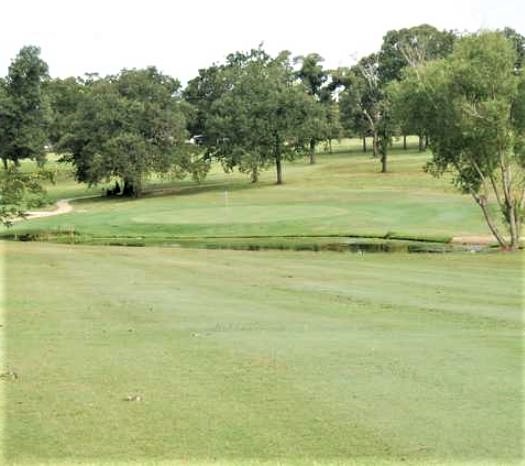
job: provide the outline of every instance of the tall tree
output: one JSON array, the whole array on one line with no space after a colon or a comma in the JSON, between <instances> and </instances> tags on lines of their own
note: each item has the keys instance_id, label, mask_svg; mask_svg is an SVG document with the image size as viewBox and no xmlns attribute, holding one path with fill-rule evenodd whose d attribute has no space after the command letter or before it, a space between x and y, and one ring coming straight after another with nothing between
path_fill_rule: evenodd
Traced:
<instances>
[{"instance_id":1,"label":"tall tree","mask_svg":"<svg viewBox=\"0 0 525 466\"><path fill-rule=\"evenodd\" d=\"M454 182L461 191L470 194L479 206L492 233L503 248L518 249L524 211L525 181L525 76L516 70L517 53L515 47L503 34L495 32L485 32L461 38L457 43L452 54L445 59L409 70L405 79L400 85L400 94L417 93L431 109L424 121L426 130L430 136L433 159L427 167L428 171L436 176L451 170L454 175ZM502 233L501 226L494 216L493 203L501 215L508 235Z\"/></svg>"},{"instance_id":2,"label":"tall tree","mask_svg":"<svg viewBox=\"0 0 525 466\"><path fill-rule=\"evenodd\" d=\"M43 93L43 83L48 77L48 66L40 57L40 48L33 46L27 46L22 48L9 67L7 77L0 81L0 154L6 169L8 160L13 161L17 166L21 159L30 158L42 163L45 158L45 147L47 140L48 106Z\"/></svg>"},{"instance_id":3,"label":"tall tree","mask_svg":"<svg viewBox=\"0 0 525 466\"><path fill-rule=\"evenodd\" d=\"M359 80L354 71L345 67L341 67L331 72L331 79L329 86L333 92L339 92L337 101L340 115L340 120L342 127L350 137L358 137L362 138L363 144L363 152L367 152L366 138L369 134L369 126L366 120L361 107L361 90L359 86Z\"/></svg>"},{"instance_id":4,"label":"tall tree","mask_svg":"<svg viewBox=\"0 0 525 466\"><path fill-rule=\"evenodd\" d=\"M288 53L284 52L274 59L259 48L246 54L237 53L229 56L231 65L226 72L234 74L233 85L212 106L209 122L209 137L214 150L213 154L220 160L227 169L237 167L241 170L251 173L252 181L257 181L258 171L273 163L276 169L277 184L282 184L283 180L282 166L284 160L292 159L306 152L311 132L311 119L316 110L316 103L314 98L305 92L303 86L296 84Z\"/></svg>"},{"instance_id":5,"label":"tall tree","mask_svg":"<svg viewBox=\"0 0 525 466\"><path fill-rule=\"evenodd\" d=\"M379 136L379 128L382 116L382 103L384 96L378 72L378 63L376 53L363 58L353 68L354 76L354 87L356 92L359 97L359 104L365 120L372 135L373 139L373 152L374 156L378 156Z\"/></svg>"},{"instance_id":6,"label":"tall tree","mask_svg":"<svg viewBox=\"0 0 525 466\"><path fill-rule=\"evenodd\" d=\"M332 96L330 96L329 100L323 101L325 106L325 137L328 147L329 153L332 153L332 140L340 140L343 134L344 129L343 128L341 118L340 108L337 101L333 100Z\"/></svg>"},{"instance_id":7,"label":"tall tree","mask_svg":"<svg viewBox=\"0 0 525 466\"><path fill-rule=\"evenodd\" d=\"M385 35L378 56L378 77L382 87L393 81L398 81L402 78L403 70L407 67L416 67L428 61L444 58L451 53L456 37L453 31L439 30L429 24L423 24L414 27L388 31ZM423 107L409 113L397 111L393 117L393 124L400 128L405 141L406 148L406 134L416 134L419 138L419 150L423 151L426 147L429 135L425 135L421 123L420 113L427 111ZM417 107L410 107L414 110Z\"/></svg>"},{"instance_id":8,"label":"tall tree","mask_svg":"<svg viewBox=\"0 0 525 466\"><path fill-rule=\"evenodd\" d=\"M193 157L190 145L186 144L186 111L179 95L179 82L157 71L154 67L140 70L123 70L119 75L98 79L89 79L84 82L76 110L56 147L63 153L66 160L70 160L75 166L77 180L93 184L113 178L119 178L123 184L123 195L140 196L145 178L152 173L172 173L181 177L190 172L196 177L203 176L209 166L200 159Z\"/></svg>"},{"instance_id":9,"label":"tall tree","mask_svg":"<svg viewBox=\"0 0 525 466\"><path fill-rule=\"evenodd\" d=\"M432 116L433 107L429 105L428 98L424 93L418 92L403 85L398 81L392 81L387 87L387 93L391 102L391 114L396 126L400 129L401 134L405 135L410 134L416 134L419 138L419 150L423 152L427 125L426 121Z\"/></svg>"},{"instance_id":10,"label":"tall tree","mask_svg":"<svg viewBox=\"0 0 525 466\"><path fill-rule=\"evenodd\" d=\"M342 128L340 118L339 108L333 97L333 93L337 89L337 85L332 82L330 72L323 68L322 63L324 59L316 53L312 53L305 56L299 56L294 59L295 63L301 65L295 74L303 84L307 93L315 99L318 108L310 115L310 130L309 152L310 164L315 164L316 160L315 155L318 144L323 141L327 141L331 152L331 143L333 139L337 139L341 136Z\"/></svg>"},{"instance_id":11,"label":"tall tree","mask_svg":"<svg viewBox=\"0 0 525 466\"><path fill-rule=\"evenodd\" d=\"M342 112L353 116L354 120L363 124L364 134L371 134L373 138L373 155L380 157L382 174L387 172L387 156L392 133L392 127L390 118L388 97L379 78L377 55L373 54L361 59L356 65L351 68L348 78L348 84L341 96Z\"/></svg>"}]
</instances>

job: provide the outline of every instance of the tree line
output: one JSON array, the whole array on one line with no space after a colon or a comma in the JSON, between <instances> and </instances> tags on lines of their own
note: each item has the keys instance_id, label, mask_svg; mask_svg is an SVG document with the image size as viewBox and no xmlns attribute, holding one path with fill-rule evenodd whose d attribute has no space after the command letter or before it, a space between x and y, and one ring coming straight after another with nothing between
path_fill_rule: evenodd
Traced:
<instances>
[{"instance_id":1,"label":"tree line","mask_svg":"<svg viewBox=\"0 0 525 466\"><path fill-rule=\"evenodd\" d=\"M220 163L226 171L239 170L256 183L261 171L274 166L277 184L283 183L283 165L288 160L306 156L313 165L319 144L350 136L363 138L363 150L367 152L366 137L372 140L371 154L380 161L381 172L388 171L388 154L393 138L402 137L406 149L406 135L418 135L420 150L430 147L434 156L425 169L436 177L450 170L459 189L470 194L482 210L489 227L503 247L517 248L523 221L525 140L525 89L523 68L525 37L510 28L465 35L423 25L386 32L379 51L360 59L355 65L325 70L322 57L315 53L294 57L286 50L273 57L262 48L229 54L225 61L201 70L183 89L180 82L154 68L124 70L108 77L90 73L81 78L52 79L37 47L24 47L12 62L6 77L0 80L0 155L5 169L0 181L3 192L19 173L16 168L22 159L30 158L43 165L48 147L73 165L77 180L92 185L117 179L115 193L138 197L148 176L155 174L203 179L214 160ZM505 234L499 231L490 202L493 198L507 228ZM3 193L2 205L8 204Z\"/></svg>"}]
</instances>

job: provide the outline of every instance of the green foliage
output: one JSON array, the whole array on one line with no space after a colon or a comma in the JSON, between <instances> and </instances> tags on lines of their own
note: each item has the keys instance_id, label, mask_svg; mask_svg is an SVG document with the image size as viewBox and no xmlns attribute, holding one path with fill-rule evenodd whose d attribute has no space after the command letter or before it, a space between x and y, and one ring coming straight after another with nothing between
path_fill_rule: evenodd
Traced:
<instances>
[{"instance_id":1,"label":"green foliage","mask_svg":"<svg viewBox=\"0 0 525 466\"><path fill-rule=\"evenodd\" d=\"M511 44L501 33L486 32L459 39L453 53L446 59L409 71L404 82L395 88L399 101L398 106L424 102L429 111L421 115L426 131L430 136L433 159L427 169L436 176L452 169L455 175L455 183L462 192L470 193L482 209L488 224L502 246L516 248L519 243L520 231L523 220L523 202L525 177L522 150L524 137L523 118L523 78L515 72L516 53ZM495 201L506 223L510 239L506 240L495 225L488 205L491 200Z\"/></svg>"},{"instance_id":2,"label":"green foliage","mask_svg":"<svg viewBox=\"0 0 525 466\"><path fill-rule=\"evenodd\" d=\"M64 79L56 78L45 83L44 90L45 94L50 106L51 111L50 120L48 131L49 142L53 145L59 143L60 139L67 131L71 119L74 115L84 90L82 83L78 80L74 78L70 78Z\"/></svg>"},{"instance_id":3,"label":"green foliage","mask_svg":"<svg viewBox=\"0 0 525 466\"><path fill-rule=\"evenodd\" d=\"M515 133L514 150L515 154L520 160L520 165L525 166L525 91L525 73L520 73L517 91L517 95L513 102L511 110L511 118L512 124L516 131Z\"/></svg>"},{"instance_id":4,"label":"green foliage","mask_svg":"<svg viewBox=\"0 0 525 466\"><path fill-rule=\"evenodd\" d=\"M319 97L322 89L328 78L328 73L323 68L322 63L324 60L321 56L316 53L312 53L305 56L299 56L294 58L294 62L300 64L300 68L296 73L297 77L302 81L310 95Z\"/></svg>"},{"instance_id":5,"label":"green foliage","mask_svg":"<svg viewBox=\"0 0 525 466\"><path fill-rule=\"evenodd\" d=\"M505 27L502 32L504 36L509 40L510 40L512 45L516 52L516 56L515 67L516 70L521 70L525 62L525 37L521 34L511 28Z\"/></svg>"},{"instance_id":6,"label":"green foliage","mask_svg":"<svg viewBox=\"0 0 525 466\"><path fill-rule=\"evenodd\" d=\"M390 110L390 103L384 86L380 79L378 57L375 53L363 58L353 67L348 72L346 78L346 86L340 98L341 113L346 126L355 130L360 131L362 136L371 134L373 138L373 153L375 157L379 154L382 166L381 171L384 174L387 170L387 154L395 128Z\"/></svg>"},{"instance_id":7,"label":"green foliage","mask_svg":"<svg viewBox=\"0 0 525 466\"><path fill-rule=\"evenodd\" d=\"M410 86L403 81L392 81L387 85L386 90L391 106L392 117L397 128L403 134L416 134L421 138L425 134L426 126L426 122L432 118L433 107L429 103L428 96L418 84L417 79L411 81ZM411 71L405 71L404 75L412 76Z\"/></svg>"},{"instance_id":8,"label":"green foliage","mask_svg":"<svg viewBox=\"0 0 525 466\"><path fill-rule=\"evenodd\" d=\"M332 92L336 89L328 84L329 74L322 66L323 58L314 52L305 56L295 57L294 62L300 64L300 68L296 73L297 78L302 82L308 94L315 98L317 106L313 108L306 126L305 131L310 137L309 145L310 153L310 164L315 163L315 153L317 144L322 141L328 141L330 145L332 140L340 138L342 131L342 127L339 118L339 110L337 104L333 101Z\"/></svg>"},{"instance_id":9,"label":"green foliage","mask_svg":"<svg viewBox=\"0 0 525 466\"><path fill-rule=\"evenodd\" d=\"M338 101L341 123L349 136L354 137L361 137L368 134L368 125L360 105L361 99L360 82L354 71L346 68L340 68L332 74L332 81L337 88L343 88L343 91L340 93Z\"/></svg>"},{"instance_id":10,"label":"green foliage","mask_svg":"<svg viewBox=\"0 0 525 466\"><path fill-rule=\"evenodd\" d=\"M189 111L178 95L180 85L176 80L160 73L153 67L141 70L123 70L119 75L87 80L78 84L81 88L80 92L74 94L78 105L68 119L67 127L61 130L62 134L57 145L57 150L64 154L64 158L74 164L78 181L94 184L116 177L124 182L124 195L140 195L145 177L154 173L171 174L180 178L189 173L199 179L206 174L208 165L200 159L194 148L186 144L186 117Z\"/></svg>"},{"instance_id":11,"label":"green foliage","mask_svg":"<svg viewBox=\"0 0 525 466\"><path fill-rule=\"evenodd\" d=\"M228 89L230 84L228 80L229 74L224 72L224 65L214 65L208 68L199 70L199 75L193 79L189 81L183 92L183 97L193 108L193 112L191 116L188 120L188 129L191 135L205 135L207 126L207 120L209 116L213 102L216 100Z\"/></svg>"},{"instance_id":12,"label":"green foliage","mask_svg":"<svg viewBox=\"0 0 525 466\"><path fill-rule=\"evenodd\" d=\"M277 58L272 58L259 48L245 54L239 53L230 55L228 67L222 71L227 74L226 80L233 85L212 103L208 124L207 136L212 154L219 159L227 170L237 167L241 170L252 173L252 180L256 181L258 170L266 168L269 164L275 164L277 172L277 184L282 183L282 161L293 159L305 152L315 123L319 118L315 99L306 93L301 85L295 84L288 53L281 53Z\"/></svg>"},{"instance_id":13,"label":"green foliage","mask_svg":"<svg viewBox=\"0 0 525 466\"><path fill-rule=\"evenodd\" d=\"M440 31L431 25L424 24L406 29L388 31L384 37L382 45L378 55L378 67L377 71L379 79L383 87L388 88L387 95L399 93L394 84L402 79L407 68L413 68L428 62L448 56L451 52L457 36L451 31ZM393 95L388 100L394 102L390 110L391 125L395 128L395 131L404 135L415 134L420 137L420 150L423 150L423 140L425 133L423 121L431 110L419 93L410 91L397 96Z\"/></svg>"},{"instance_id":14,"label":"green foliage","mask_svg":"<svg viewBox=\"0 0 525 466\"><path fill-rule=\"evenodd\" d=\"M7 78L0 80L0 155L6 167L8 159L18 164L21 159L30 158L43 162L45 157L44 147L47 142L47 128L49 116L49 108L43 92L43 83L48 77L48 66L40 57L40 48L32 46L27 46L22 48L9 67Z\"/></svg>"},{"instance_id":15,"label":"green foliage","mask_svg":"<svg viewBox=\"0 0 525 466\"><path fill-rule=\"evenodd\" d=\"M12 226L13 222L16 218L24 218L28 209L42 205L44 195L45 191L42 185L43 181L51 179L51 174L47 171L41 170L37 172L26 173L21 171L16 166L11 166L4 170L0 170L0 223L7 227Z\"/></svg>"},{"instance_id":16,"label":"green foliage","mask_svg":"<svg viewBox=\"0 0 525 466\"><path fill-rule=\"evenodd\" d=\"M378 55L378 74L382 83L385 84L392 81L397 81L401 79L403 69L408 66L417 66L425 62L434 60L445 57L451 53L456 37L452 31L440 31L428 24L424 24L414 27L388 31L384 37L382 45Z\"/></svg>"},{"instance_id":17,"label":"green foliage","mask_svg":"<svg viewBox=\"0 0 525 466\"><path fill-rule=\"evenodd\" d=\"M331 101L326 104L325 112L326 112L325 118L326 116L325 134L327 142L328 147L331 153L332 147L332 140L339 140L343 137L344 129L341 120L341 114L339 104L335 101Z\"/></svg>"}]
</instances>

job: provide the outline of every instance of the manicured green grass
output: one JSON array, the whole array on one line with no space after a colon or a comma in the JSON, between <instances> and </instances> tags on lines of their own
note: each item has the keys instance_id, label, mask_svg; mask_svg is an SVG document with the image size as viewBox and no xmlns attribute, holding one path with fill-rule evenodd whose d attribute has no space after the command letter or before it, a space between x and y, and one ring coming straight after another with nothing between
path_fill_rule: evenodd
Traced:
<instances>
[{"instance_id":1,"label":"manicured green grass","mask_svg":"<svg viewBox=\"0 0 525 466\"><path fill-rule=\"evenodd\" d=\"M75 203L76 213L18 223L12 232L19 234L44 230L48 236L63 231L75 231L78 239L123 237L174 238L272 236L330 236L334 235L393 236L431 239L445 241L454 235L489 234L481 213L470 197L458 194L451 185L449 178L435 179L421 169L430 156L413 149L407 151L395 150L390 157L390 174L379 174L379 162L355 150L347 151L359 141L351 141L341 144L346 151L320 155L316 166L309 166L304 159L285 164L285 185L275 186L273 170L265 171L258 186L250 184L246 176L238 174L224 174L217 166L203 183L196 184L188 180L157 185L156 195L151 194L137 200L99 198L83 200ZM72 194L72 182L66 180L49 189L53 198ZM77 187L79 195L86 195L85 188Z\"/></svg>"},{"instance_id":2,"label":"manicured green grass","mask_svg":"<svg viewBox=\"0 0 525 466\"><path fill-rule=\"evenodd\" d=\"M1 377L3 422L4 463L93 463L202 464L217 461L222 465L271 464L518 464L523 451L522 254L453 254L435 255L260 252L80 246L3 242L5 266L5 312L0 330L4 343L3 373L13 371L19 378ZM124 401L139 394L143 401Z\"/></svg>"},{"instance_id":3,"label":"manicured green grass","mask_svg":"<svg viewBox=\"0 0 525 466\"><path fill-rule=\"evenodd\" d=\"M179 248L129 248L4 242L5 309L0 328L4 351L0 373L3 451L5 464L128 464L323 464L513 464L522 460L523 438L522 254L345 254L329 252L184 250ZM429 156L413 149L392 151L389 175L379 175L379 163L361 152L359 140L334 143L334 153L320 155L314 167L301 160L285 165L285 186L275 186L273 171L266 172L256 187L240 174L224 174L217 166L199 186L191 181L152 180L143 200L87 199L75 203L75 213L18 223L9 233L77 243L268 249L350 249L348 235L446 241L454 235L488 234L480 214L471 199L454 191L448 178L436 180L421 171ZM53 157L48 167L56 172L57 183L49 187L49 200L97 194L103 187L88 188L73 181L70 167L58 164ZM397 250L409 247L403 241L388 243ZM366 247L375 248L380 240L366 239Z\"/></svg>"}]
</instances>

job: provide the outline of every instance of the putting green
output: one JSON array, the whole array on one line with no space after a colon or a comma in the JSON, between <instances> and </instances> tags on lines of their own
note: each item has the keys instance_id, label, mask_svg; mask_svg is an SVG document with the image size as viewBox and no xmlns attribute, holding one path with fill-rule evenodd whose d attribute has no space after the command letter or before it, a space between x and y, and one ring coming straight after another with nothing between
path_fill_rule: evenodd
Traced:
<instances>
[{"instance_id":1,"label":"putting green","mask_svg":"<svg viewBox=\"0 0 525 466\"><path fill-rule=\"evenodd\" d=\"M220 224L243 223L264 223L288 220L296 220L312 218L334 217L348 214L347 209L322 205L307 205L289 204L287 205L275 205L270 208L265 205L233 205L221 207L206 207L182 209L178 208L168 209L132 217L132 221L136 223L186 224Z\"/></svg>"},{"instance_id":2,"label":"putting green","mask_svg":"<svg viewBox=\"0 0 525 466\"><path fill-rule=\"evenodd\" d=\"M251 184L245 175L236 173L224 174L217 165L201 184L186 180L156 185L141 199L106 198L88 199L73 203L74 210L69 214L20 222L12 229L3 231L5 235L26 235L46 239L60 238L61 232L74 232L76 241L89 243L93 238L121 238L140 237L153 241L157 238L190 237L194 238L216 236L236 238L251 236L337 236L348 235L375 236L396 235L408 238L430 238L436 241L445 241L454 236L487 235L488 231L480 210L469 197L458 193L447 178L436 179L423 172L422 167L429 160L429 155L408 151L396 151L390 157L390 172L384 176L378 173L378 165L365 154L346 153L319 155L316 166L307 165L301 160L287 163L285 185L279 186L274 185L274 175L270 169L262 174L258 185Z\"/></svg>"}]
</instances>

